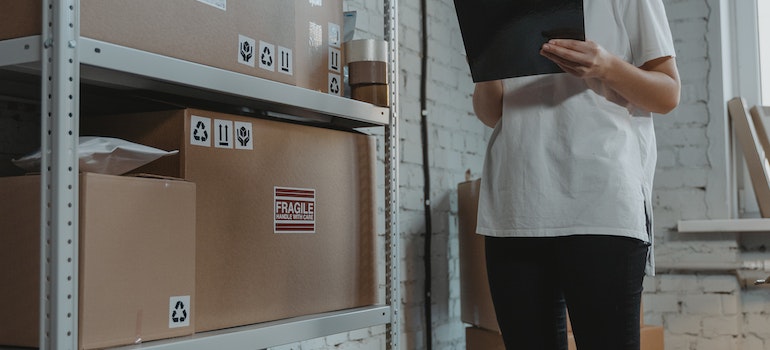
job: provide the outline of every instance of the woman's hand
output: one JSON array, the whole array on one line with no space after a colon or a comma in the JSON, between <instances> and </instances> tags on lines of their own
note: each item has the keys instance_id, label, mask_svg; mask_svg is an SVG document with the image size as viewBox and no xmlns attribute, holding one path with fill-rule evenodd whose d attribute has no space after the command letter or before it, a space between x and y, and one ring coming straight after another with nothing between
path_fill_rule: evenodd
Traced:
<instances>
[{"instance_id":1,"label":"woman's hand","mask_svg":"<svg viewBox=\"0 0 770 350\"><path fill-rule=\"evenodd\" d=\"M664 114L670 112L678 105L681 85L674 57L661 57L647 62L640 67L635 66L608 52L595 42L564 39L553 39L543 45L540 52L545 57L551 60L566 72L575 76L585 79L598 79L605 85L636 107L652 112Z\"/></svg>"}]
</instances>

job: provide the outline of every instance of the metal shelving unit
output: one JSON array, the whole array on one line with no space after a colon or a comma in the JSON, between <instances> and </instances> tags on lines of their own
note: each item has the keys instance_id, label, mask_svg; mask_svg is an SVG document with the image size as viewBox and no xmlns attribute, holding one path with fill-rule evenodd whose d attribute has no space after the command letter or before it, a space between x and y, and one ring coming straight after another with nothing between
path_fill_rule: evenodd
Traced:
<instances>
[{"instance_id":1,"label":"metal shelving unit","mask_svg":"<svg viewBox=\"0 0 770 350\"><path fill-rule=\"evenodd\" d=\"M260 349L380 325L386 325L388 349L398 349L400 338L400 281L398 225L398 189L399 135L398 130L397 1L385 0L385 36L390 48L389 57L390 109L356 101L90 39L79 36L79 0L43 0L43 35L0 41L0 71L39 77L41 97L41 140L43 149L41 192L41 284L40 339L41 349L76 349L78 345L78 172L77 149L81 83L121 89L140 89L206 100L225 101L234 105L269 109L280 114L295 115L323 123L348 127L385 127L386 304L301 317L128 346L122 349Z\"/></svg>"}]
</instances>

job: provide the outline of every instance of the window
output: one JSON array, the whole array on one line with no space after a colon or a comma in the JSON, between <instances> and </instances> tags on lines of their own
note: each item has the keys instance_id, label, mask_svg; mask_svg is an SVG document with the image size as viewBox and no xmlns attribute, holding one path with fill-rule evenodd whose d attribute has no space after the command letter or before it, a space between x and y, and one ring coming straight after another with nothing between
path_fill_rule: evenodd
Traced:
<instances>
[{"instance_id":1,"label":"window","mask_svg":"<svg viewBox=\"0 0 770 350\"><path fill-rule=\"evenodd\" d=\"M761 100L763 105L767 106L770 105L770 19L770 1L763 0L757 2L757 12L758 16L760 67Z\"/></svg>"}]
</instances>

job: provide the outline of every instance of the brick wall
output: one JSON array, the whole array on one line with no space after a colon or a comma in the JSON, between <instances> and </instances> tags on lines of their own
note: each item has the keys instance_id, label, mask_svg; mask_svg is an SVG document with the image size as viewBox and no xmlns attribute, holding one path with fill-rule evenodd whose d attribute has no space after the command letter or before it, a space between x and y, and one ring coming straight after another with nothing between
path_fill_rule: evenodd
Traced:
<instances>
[{"instance_id":1,"label":"brick wall","mask_svg":"<svg viewBox=\"0 0 770 350\"><path fill-rule=\"evenodd\" d=\"M724 103L727 95L721 58L720 6L726 6L733 0L665 0L674 36L683 85L681 105L671 115L655 117L659 155L654 197L657 258L661 266L690 262L733 263L739 259L741 246L739 236L732 234L688 235L675 232L679 219L724 218L730 216L726 130ZM466 169L478 178L489 131L471 113L471 95L473 87L465 61L452 0L429 0L428 106L432 217L433 347L437 349L464 349L464 327L459 318L459 296L456 185L465 179ZM645 279L644 303L646 323L665 326L667 350L770 349L770 292L759 289L743 289L733 273L715 271L701 272L661 269L656 276ZM420 133L419 80L421 26L417 1L399 1L401 155L400 174L400 195L402 290L402 349L423 349L425 343L423 280L424 203ZM36 106L0 101L0 157L24 153L35 141L13 139L17 133L36 136ZM380 326L273 348L279 350L348 349L385 349L385 326ZM345 10L358 12L355 38L383 38L383 0L345 0ZM383 243L384 219L381 214L378 227ZM383 157L381 137L378 146L381 164Z\"/></svg>"}]
</instances>

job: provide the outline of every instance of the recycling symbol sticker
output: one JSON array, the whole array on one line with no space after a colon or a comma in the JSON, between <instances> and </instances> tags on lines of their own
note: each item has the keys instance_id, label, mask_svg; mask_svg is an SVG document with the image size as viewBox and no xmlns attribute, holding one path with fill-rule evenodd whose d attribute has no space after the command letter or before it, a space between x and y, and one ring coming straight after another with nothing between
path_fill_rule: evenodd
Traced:
<instances>
[{"instance_id":1,"label":"recycling symbol sticker","mask_svg":"<svg viewBox=\"0 0 770 350\"><path fill-rule=\"evenodd\" d=\"M191 315L190 306L190 296L172 296L169 300L169 328L177 328L190 326L190 319Z\"/></svg>"},{"instance_id":2,"label":"recycling symbol sticker","mask_svg":"<svg viewBox=\"0 0 770 350\"><path fill-rule=\"evenodd\" d=\"M260 41L259 50L259 68L265 69L271 71L275 71L275 45L262 41Z\"/></svg>"},{"instance_id":3,"label":"recycling symbol sticker","mask_svg":"<svg viewBox=\"0 0 770 350\"><path fill-rule=\"evenodd\" d=\"M211 120L212 119L198 116L191 116L190 127L190 144L199 146L210 147L211 145Z\"/></svg>"},{"instance_id":4,"label":"recycling symbol sticker","mask_svg":"<svg viewBox=\"0 0 770 350\"><path fill-rule=\"evenodd\" d=\"M340 96L341 94L341 76L338 74L333 73L329 73L329 79L328 92L329 94L334 95Z\"/></svg>"}]
</instances>

